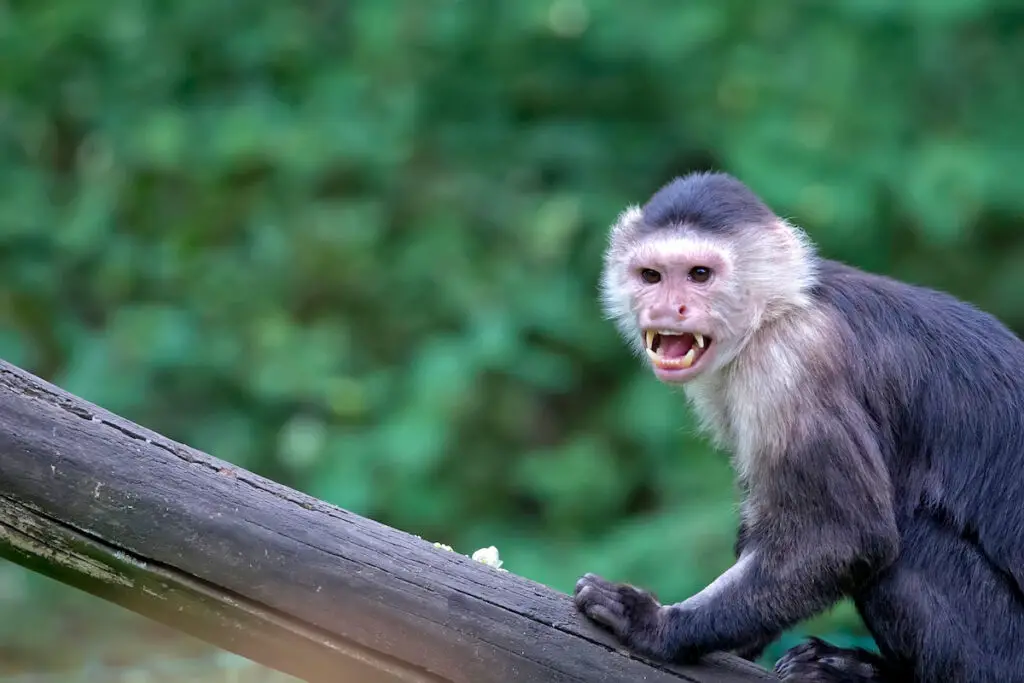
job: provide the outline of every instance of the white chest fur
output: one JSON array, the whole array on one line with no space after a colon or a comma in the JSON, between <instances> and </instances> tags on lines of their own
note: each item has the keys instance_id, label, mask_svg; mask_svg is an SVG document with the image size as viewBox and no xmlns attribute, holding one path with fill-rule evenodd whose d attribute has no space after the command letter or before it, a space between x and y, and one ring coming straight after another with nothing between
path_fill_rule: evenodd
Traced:
<instances>
[{"instance_id":1,"label":"white chest fur","mask_svg":"<svg viewBox=\"0 0 1024 683\"><path fill-rule=\"evenodd\" d=\"M686 394L702 428L717 446L731 452L738 475L744 479L762 458L782 456L788 439L808 415L816 393L823 389L818 385L836 360L828 355L837 348L832 326L825 315L804 309L798 314L761 326L734 360L714 374L696 378L685 387Z\"/></svg>"}]
</instances>

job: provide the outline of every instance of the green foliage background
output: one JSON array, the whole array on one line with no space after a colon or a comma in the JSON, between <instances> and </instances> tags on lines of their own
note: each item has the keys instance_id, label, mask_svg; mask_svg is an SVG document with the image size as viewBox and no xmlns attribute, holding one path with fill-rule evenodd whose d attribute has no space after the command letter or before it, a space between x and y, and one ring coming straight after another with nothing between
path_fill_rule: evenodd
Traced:
<instances>
[{"instance_id":1,"label":"green foliage background","mask_svg":"<svg viewBox=\"0 0 1024 683\"><path fill-rule=\"evenodd\" d=\"M735 515L728 463L695 436L682 400L638 368L598 310L594 288L606 227L621 209L682 171L713 167L736 173L786 216L806 226L827 256L952 291L1024 330L1022 86L1024 11L1017 1L975 0L801 2L557 0L349 0L345 2L8 0L0 15L0 356L158 431L363 514L466 552L494 543L512 571L568 591L580 573L594 571L654 588L665 599L680 599L704 586L730 563ZM63 665L82 672L113 642L117 661L157 659L181 652L123 615L4 565L0 600L38 622L0 627L0 661L8 672ZM853 612L846 605L803 628L845 642L865 638ZM73 614L86 624L67 634Z\"/></svg>"}]
</instances>

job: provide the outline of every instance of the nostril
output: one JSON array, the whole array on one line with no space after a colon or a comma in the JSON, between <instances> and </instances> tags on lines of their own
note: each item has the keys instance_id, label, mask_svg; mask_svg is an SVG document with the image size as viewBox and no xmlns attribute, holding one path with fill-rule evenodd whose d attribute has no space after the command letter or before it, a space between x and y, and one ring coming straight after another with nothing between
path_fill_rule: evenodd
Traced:
<instances>
[{"instance_id":1,"label":"nostril","mask_svg":"<svg viewBox=\"0 0 1024 683\"><path fill-rule=\"evenodd\" d=\"M684 305L680 305L678 309L678 313L681 317L685 314L686 310L686 306Z\"/></svg>"}]
</instances>

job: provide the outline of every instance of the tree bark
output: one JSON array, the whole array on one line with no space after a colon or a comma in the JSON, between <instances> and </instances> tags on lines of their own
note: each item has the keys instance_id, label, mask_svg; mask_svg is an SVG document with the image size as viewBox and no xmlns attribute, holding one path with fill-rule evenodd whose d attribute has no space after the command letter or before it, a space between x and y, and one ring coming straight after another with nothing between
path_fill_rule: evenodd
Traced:
<instances>
[{"instance_id":1,"label":"tree bark","mask_svg":"<svg viewBox=\"0 0 1024 683\"><path fill-rule=\"evenodd\" d=\"M758 667L727 655L714 655L698 666L665 666L629 656L611 638L578 615L568 596L508 572L502 572L278 484L173 441L74 396L0 360L0 555L265 665L314 683L338 681L432 683L678 682L733 683L775 679Z\"/></svg>"}]
</instances>

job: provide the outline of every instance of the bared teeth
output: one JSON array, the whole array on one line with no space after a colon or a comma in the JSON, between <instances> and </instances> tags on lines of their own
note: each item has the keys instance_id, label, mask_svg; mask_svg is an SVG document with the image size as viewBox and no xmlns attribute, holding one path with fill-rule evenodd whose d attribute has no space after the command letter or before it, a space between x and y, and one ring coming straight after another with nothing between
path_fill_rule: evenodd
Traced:
<instances>
[{"instance_id":1,"label":"bared teeth","mask_svg":"<svg viewBox=\"0 0 1024 683\"><path fill-rule=\"evenodd\" d=\"M706 340L701 333L692 333L695 343L684 356L676 358L663 358L660 352L652 349L654 338L659 335L672 336L679 334L671 331L663 331L645 330L646 351L648 356L655 364L662 368L672 368L687 369L691 367L698 356L706 346Z\"/></svg>"}]
</instances>

